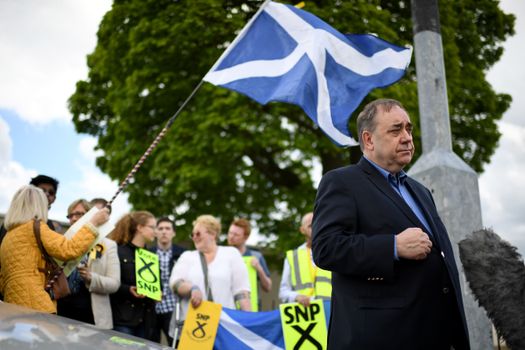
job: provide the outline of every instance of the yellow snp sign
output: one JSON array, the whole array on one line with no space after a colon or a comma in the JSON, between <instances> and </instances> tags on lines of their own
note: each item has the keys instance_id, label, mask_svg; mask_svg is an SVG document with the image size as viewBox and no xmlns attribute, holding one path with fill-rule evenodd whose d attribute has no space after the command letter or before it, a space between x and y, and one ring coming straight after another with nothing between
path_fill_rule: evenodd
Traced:
<instances>
[{"instance_id":1,"label":"yellow snp sign","mask_svg":"<svg viewBox=\"0 0 525 350\"><path fill-rule=\"evenodd\" d=\"M141 248L135 250L135 267L137 286L137 293L144 295L154 300L161 301L162 295L160 284L159 260L156 254Z\"/></svg>"},{"instance_id":2,"label":"yellow snp sign","mask_svg":"<svg viewBox=\"0 0 525 350\"><path fill-rule=\"evenodd\" d=\"M199 307L195 308L190 304L189 308L182 331L178 349L183 350L212 350L215 340L219 323L220 316L222 309L222 305L207 301L203 301Z\"/></svg>"},{"instance_id":3,"label":"yellow snp sign","mask_svg":"<svg viewBox=\"0 0 525 350\"><path fill-rule=\"evenodd\" d=\"M309 306L305 307L298 303L292 303L280 305L281 320L285 343L285 349L290 350L322 350L327 348L327 331L323 301L321 300L316 300L311 302Z\"/></svg>"}]
</instances>

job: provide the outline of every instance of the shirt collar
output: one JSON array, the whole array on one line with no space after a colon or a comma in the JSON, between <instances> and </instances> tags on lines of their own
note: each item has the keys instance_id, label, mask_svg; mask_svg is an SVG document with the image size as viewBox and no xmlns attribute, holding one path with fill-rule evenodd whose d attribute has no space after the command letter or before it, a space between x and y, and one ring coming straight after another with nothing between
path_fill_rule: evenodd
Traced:
<instances>
[{"instance_id":1,"label":"shirt collar","mask_svg":"<svg viewBox=\"0 0 525 350\"><path fill-rule=\"evenodd\" d=\"M407 177L407 173L402 170L398 173L397 174L393 174L381 167L380 166L363 155L364 160L365 159L379 171L384 177L387 181L397 183L404 185L404 183Z\"/></svg>"}]
</instances>

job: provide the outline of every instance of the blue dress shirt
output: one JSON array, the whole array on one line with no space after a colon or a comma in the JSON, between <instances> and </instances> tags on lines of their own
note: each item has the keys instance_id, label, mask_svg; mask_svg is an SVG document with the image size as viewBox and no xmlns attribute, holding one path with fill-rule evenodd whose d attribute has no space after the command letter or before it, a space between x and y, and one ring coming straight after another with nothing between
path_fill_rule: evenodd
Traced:
<instances>
[{"instance_id":1,"label":"blue dress shirt","mask_svg":"<svg viewBox=\"0 0 525 350\"><path fill-rule=\"evenodd\" d=\"M421 209L406 187L405 182L408 175L402 170L396 174L392 174L364 156L363 157L371 164L383 175L390 185L401 197L406 203L424 226L425 230L427 234L432 237L432 232L428 223ZM398 259L397 252L395 237L396 234L394 234L394 256L396 260Z\"/></svg>"}]
</instances>

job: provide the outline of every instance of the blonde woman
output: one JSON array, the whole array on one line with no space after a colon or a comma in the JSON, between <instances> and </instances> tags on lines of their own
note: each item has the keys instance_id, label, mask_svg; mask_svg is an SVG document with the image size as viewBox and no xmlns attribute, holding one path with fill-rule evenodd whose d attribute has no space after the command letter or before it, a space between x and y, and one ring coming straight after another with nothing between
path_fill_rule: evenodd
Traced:
<instances>
[{"instance_id":1,"label":"blonde woman","mask_svg":"<svg viewBox=\"0 0 525 350\"><path fill-rule=\"evenodd\" d=\"M250 288L247 269L239 252L235 247L217 246L217 241L221 228L219 220L210 215L201 215L193 223L193 228L191 236L197 250L187 251L183 253L173 268L170 278L170 286L182 299L182 314L184 319L190 303L197 308L202 301L212 299L216 303L222 304L223 307L235 309L237 301L241 310L251 311L249 295ZM208 289L206 287L205 277L201 260L201 255L204 259L207 271Z\"/></svg>"},{"instance_id":2,"label":"blonde woman","mask_svg":"<svg viewBox=\"0 0 525 350\"><path fill-rule=\"evenodd\" d=\"M154 326L156 317L155 310L155 301L142 295L137 293L135 267L135 251L140 248L145 248L146 243L153 242L155 237L156 221L155 217L150 213L146 211L136 211L125 215L119 220L110 236L118 245L118 254L121 270L120 274L121 284L117 292L110 296L113 319L114 330L150 340L153 340L156 332Z\"/></svg>"},{"instance_id":3,"label":"blonde woman","mask_svg":"<svg viewBox=\"0 0 525 350\"><path fill-rule=\"evenodd\" d=\"M97 227L108 221L109 212L105 209L99 211L69 240L62 235L53 231L46 225L48 210L48 201L43 191L32 185L26 185L19 189L15 194L6 215L4 222L7 232L0 249L0 291L4 296L4 301L28 307L40 311L50 313L56 313L56 303L44 289L46 279L45 272L45 261L37 244L33 227L35 218L40 220L40 228L42 244L50 256L65 261L75 259L83 255L87 251L98 235Z\"/></svg>"}]
</instances>

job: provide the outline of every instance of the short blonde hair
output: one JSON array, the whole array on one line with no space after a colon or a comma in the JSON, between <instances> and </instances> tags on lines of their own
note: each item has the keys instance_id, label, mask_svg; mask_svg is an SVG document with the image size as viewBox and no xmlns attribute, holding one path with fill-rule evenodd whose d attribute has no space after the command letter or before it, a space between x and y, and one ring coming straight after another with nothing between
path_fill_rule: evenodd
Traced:
<instances>
[{"instance_id":1,"label":"short blonde hair","mask_svg":"<svg viewBox=\"0 0 525 350\"><path fill-rule=\"evenodd\" d=\"M34 219L38 219L46 222L48 213L48 204L47 197L41 189L31 185L24 185L14 195L6 215L4 223L6 229L9 230L21 224L23 224Z\"/></svg>"},{"instance_id":2,"label":"short blonde hair","mask_svg":"<svg viewBox=\"0 0 525 350\"><path fill-rule=\"evenodd\" d=\"M87 200L83 199L77 199L68 206L67 213L68 217L73 212L74 208L80 204L81 204L84 209L86 212L90 210L92 207L92 205Z\"/></svg>"},{"instance_id":3,"label":"short blonde hair","mask_svg":"<svg viewBox=\"0 0 525 350\"><path fill-rule=\"evenodd\" d=\"M201 215L197 217L193 223L194 228L197 224L202 224L210 233L214 233L216 236L216 238L218 238L221 230L221 224L219 219L211 215Z\"/></svg>"}]
</instances>

